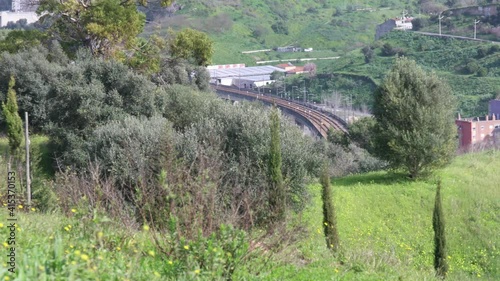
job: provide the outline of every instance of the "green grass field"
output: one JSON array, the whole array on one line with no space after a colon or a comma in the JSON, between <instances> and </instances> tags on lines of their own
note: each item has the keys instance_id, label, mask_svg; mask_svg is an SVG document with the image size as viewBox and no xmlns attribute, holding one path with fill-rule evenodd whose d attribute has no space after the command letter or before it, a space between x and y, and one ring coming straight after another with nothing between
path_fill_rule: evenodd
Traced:
<instances>
[{"instance_id":1,"label":"green grass field","mask_svg":"<svg viewBox=\"0 0 500 281\"><path fill-rule=\"evenodd\" d=\"M300 252L306 257L307 263L302 267L284 265L277 270L278 274L288 274L286 279L303 280L325 280L335 276L334 280L434 280L433 263L433 243L432 214L436 184L434 179L424 182L409 182L397 175L391 175L383 172L352 176L332 181L333 185L340 239L343 252L340 258L332 258L325 248L322 234L321 217L320 186L316 185L312 187L315 194L313 207L308 210L304 219L310 223L311 237L300 244ZM498 168L500 161L500 152L463 155L457 158L451 166L438 173L443 182L443 202L447 225L448 259L450 265L449 280L498 280L500 275L500 190Z\"/></svg>"},{"instance_id":2,"label":"green grass field","mask_svg":"<svg viewBox=\"0 0 500 281\"><path fill-rule=\"evenodd\" d=\"M299 240L272 256L269 261L256 257L247 260L235 271L234 280L435 280L432 263L433 255L433 233L431 224L435 190L435 179L417 182L408 181L399 175L382 172L369 173L332 180L342 252L336 257L326 249L323 234L320 192L322 188L317 184L311 185L312 203L300 217L290 215L289 225L301 225L306 230ZM181 267L182 263L160 252L154 247L147 228L125 229L121 222L110 220L103 214L87 214L85 204L73 208L67 215L59 212L44 213L26 206L16 206L18 222L16 237L16 275L11 275L7 270L6 258L10 245L3 244L0 280L173 280L172 273L179 270L184 272L176 280L217 280L210 271L202 271L195 267L189 268ZM500 179L500 151L458 156L449 167L437 173L443 182L443 197L450 269L448 280L498 280L500 276ZM0 239L4 241L10 234L5 207L0 214ZM176 245L181 251L185 251L188 258L196 258L195 244ZM5 174L5 162L1 159L0 171ZM0 143L0 149L6 149L6 143L4 139ZM218 258L219 253L215 250L210 254ZM3 186L0 193L5 194L6 190Z\"/></svg>"}]
</instances>

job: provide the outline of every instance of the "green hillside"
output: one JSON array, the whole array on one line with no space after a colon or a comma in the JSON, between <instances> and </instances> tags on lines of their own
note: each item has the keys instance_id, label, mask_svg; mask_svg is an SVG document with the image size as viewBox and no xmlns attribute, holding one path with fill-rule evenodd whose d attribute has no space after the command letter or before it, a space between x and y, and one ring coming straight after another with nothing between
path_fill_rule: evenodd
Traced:
<instances>
[{"instance_id":1,"label":"green hillside","mask_svg":"<svg viewBox=\"0 0 500 281\"><path fill-rule=\"evenodd\" d=\"M415 11L427 10L428 6L402 1L314 1L306 0L284 1L256 0L196 1L178 1L181 9L167 16L156 15L146 27L144 35L155 34L167 36L168 28L176 30L186 27L191 27L208 33L215 43L214 64L243 63L254 66L257 61L278 60L303 65L304 61L295 61L300 58L340 57L334 60L316 60L319 74L328 74L306 83L312 99L318 102L331 97L332 93L339 93L356 108L370 108L372 103L372 92L391 66L394 57L382 54L383 46L386 42L404 51L399 54L411 57L430 71L435 71L451 85L457 98L459 109L463 116L474 116L486 114L488 100L497 96L500 92L500 80L496 78L500 75L498 47L483 43L450 39L441 39L405 32L393 32L374 43L375 25L382 23L385 19L400 16L404 9L414 16L420 15ZM314 49L313 52L284 53L272 51L242 54L243 51L269 49L287 45L291 45ZM369 44L374 51L374 59L369 63L365 63L361 49ZM293 86L304 86L303 79L288 82L290 93ZM435 19L425 21L424 30L435 28ZM453 24L447 22L453 19L451 15L443 24L444 31L452 30ZM465 23L470 17L460 15L459 20ZM484 34L488 33L484 24L478 32ZM444 8L444 1L431 1ZM489 19L490 28L495 19ZM458 7L461 3L454 3L453 7Z\"/></svg>"},{"instance_id":2,"label":"green hillside","mask_svg":"<svg viewBox=\"0 0 500 281\"><path fill-rule=\"evenodd\" d=\"M290 216L289 228L299 230L279 237L288 239L281 247L261 251L257 250L240 261L233 276L234 280L435 280L432 264L433 236L431 223L435 186L434 180L423 182L411 182L398 175L378 172L332 180L342 253L335 257L326 249L322 231L320 185L310 185L312 203L300 217ZM201 245L194 241L173 245L175 251L183 252L183 260L177 260L156 248L148 227L125 228L121 222L110 221L105 214L87 214L85 205L73 206L69 215L58 212L42 213L36 209L27 210L22 204L17 207L18 226L16 236L17 280L173 280L173 276L183 276L181 280L213 280L215 271L201 271L193 261L199 253L206 256L205 260L212 262L217 271L225 255L218 250L225 245L213 244L210 252L197 252ZM443 181L443 197L450 269L448 280L498 280L500 276L500 205L500 175L496 169L500 164L500 151L458 156L448 168L437 173ZM7 266L4 262L0 269L0 279L7 280ZM9 236L9 228L1 227L0 234L3 238ZM0 213L0 221L5 226L7 215L6 211ZM0 139L0 152L7 148L6 139ZM5 173L5 161L0 161L0 172ZM259 243L266 245L272 241L271 237ZM258 237L260 231L255 231L251 236ZM4 244L5 252L9 246Z\"/></svg>"},{"instance_id":3,"label":"green hillside","mask_svg":"<svg viewBox=\"0 0 500 281\"><path fill-rule=\"evenodd\" d=\"M301 243L298 252L307 261L305 266L285 265L276 270L276 277L282 274L292 280L324 280L330 276L335 276L335 280L433 280L432 255L433 247L432 212L436 185L434 179L427 182L409 182L400 177L382 172L377 172L338 179L333 181L333 185L340 239L345 252L340 259L328 259L329 253L324 247L324 239L321 230L321 212L320 185L313 186L316 202L303 219L311 222L310 229L311 237ZM448 259L450 266L449 280L498 280L500 276L500 239L497 234L500 230L500 190L498 186L500 179L496 168L500 163L500 156L498 152L463 155L455 159L452 165L437 174L443 181L443 198L448 248Z\"/></svg>"},{"instance_id":4,"label":"green hillside","mask_svg":"<svg viewBox=\"0 0 500 281\"><path fill-rule=\"evenodd\" d=\"M189 26L209 33L215 43L214 63L219 64L241 62L249 64L254 64L256 60L265 60L278 58L276 53L258 53L254 55L243 55L240 51L263 49L268 49L280 46L293 45L321 50L320 56L329 56L360 47L372 41L375 33L375 26L387 18L399 15L405 5L395 1L351 1L337 0L329 1L297 0L293 1L255 0L197 1L184 0L176 2L183 6L181 10L170 16L158 17L150 24L146 26L145 34L158 33L164 35L168 27L175 29ZM313 51L310 56L319 55Z\"/></svg>"},{"instance_id":5,"label":"green hillside","mask_svg":"<svg viewBox=\"0 0 500 281\"><path fill-rule=\"evenodd\" d=\"M393 31L372 45L374 55L371 61L367 63L364 56L360 50L353 51L331 64L321 63L321 72L358 75L362 78L367 77L377 83L381 82L386 72L391 66L394 60L395 54L390 55L384 54L384 49L390 49L415 60L426 69L437 72L452 88L458 102L459 110L463 116L473 116L487 114L487 102L498 95L500 90L500 46L496 44L484 43L447 38L432 37L418 34L411 32ZM353 92L354 98L359 103L366 102L370 104L372 91L367 89ZM354 79L361 82L361 79Z\"/></svg>"}]
</instances>

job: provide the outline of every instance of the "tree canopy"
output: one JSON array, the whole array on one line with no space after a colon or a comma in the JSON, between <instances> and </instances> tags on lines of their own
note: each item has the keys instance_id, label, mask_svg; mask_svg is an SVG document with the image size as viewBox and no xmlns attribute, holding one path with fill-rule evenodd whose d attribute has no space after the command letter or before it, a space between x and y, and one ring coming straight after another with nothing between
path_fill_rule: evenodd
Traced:
<instances>
[{"instance_id":1,"label":"tree canopy","mask_svg":"<svg viewBox=\"0 0 500 281\"><path fill-rule=\"evenodd\" d=\"M14 89L15 81L14 77L11 76L9 83L7 98L7 102L5 103L2 102L2 110L7 126L7 133L9 144L11 154L15 154L18 150L22 142L22 121L18 113L18 107L17 102L16 93Z\"/></svg>"},{"instance_id":2,"label":"tree canopy","mask_svg":"<svg viewBox=\"0 0 500 281\"><path fill-rule=\"evenodd\" d=\"M123 1L117 0L83 0L79 1L59 0L40 0L40 5L38 9L38 13L43 14L42 21L50 26L49 31L62 45L74 51L82 45L89 48L94 55L101 55L106 57L114 55L116 51L122 48L129 48L133 45L138 34L142 32L145 21L145 15L137 10L137 2L142 5L146 5L148 1L142 0L127 0ZM161 0L161 4L165 6L170 5L172 1L165 1Z\"/></svg>"},{"instance_id":3,"label":"tree canopy","mask_svg":"<svg viewBox=\"0 0 500 281\"><path fill-rule=\"evenodd\" d=\"M201 66L205 66L211 63L211 59L214 51L213 48L213 43L211 39L204 33L190 28L187 28L173 35L175 37L171 40L169 46L171 55L175 58L180 58L185 59L194 63Z\"/></svg>"},{"instance_id":4,"label":"tree canopy","mask_svg":"<svg viewBox=\"0 0 500 281\"><path fill-rule=\"evenodd\" d=\"M413 61L405 58L398 58L383 82L375 92L374 114L377 122L375 129L376 152L380 158L389 161L393 168L404 168L412 177L416 177L425 172L430 172L433 168L442 166L449 162L456 148L455 141L456 130L454 126L453 117L455 106L449 86L437 77L434 73L428 74Z\"/></svg>"}]
</instances>

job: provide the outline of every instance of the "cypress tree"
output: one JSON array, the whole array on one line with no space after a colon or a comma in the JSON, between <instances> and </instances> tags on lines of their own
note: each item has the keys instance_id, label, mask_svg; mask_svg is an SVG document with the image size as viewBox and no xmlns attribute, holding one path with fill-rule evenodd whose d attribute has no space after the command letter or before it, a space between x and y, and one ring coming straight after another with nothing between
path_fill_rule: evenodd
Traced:
<instances>
[{"instance_id":1,"label":"cypress tree","mask_svg":"<svg viewBox=\"0 0 500 281\"><path fill-rule=\"evenodd\" d=\"M280 136L280 117L277 109L274 105L270 115L270 128L271 134L270 149L270 153L268 165L268 171L270 184L269 185L269 197L270 215L271 221L280 221L284 219L285 215L285 193L281 168L282 162Z\"/></svg>"},{"instance_id":2,"label":"cypress tree","mask_svg":"<svg viewBox=\"0 0 500 281\"><path fill-rule=\"evenodd\" d=\"M18 113L18 108L16 94L15 89L14 91L15 80L12 75L9 84L6 104L2 102L2 111L4 115L7 126L7 134L9 142L10 151L11 155L15 155L21 145L23 136L22 125L22 120Z\"/></svg>"},{"instance_id":3,"label":"cypress tree","mask_svg":"<svg viewBox=\"0 0 500 281\"><path fill-rule=\"evenodd\" d=\"M332 199L332 193L330 183L330 178L328 172L326 164L323 168L320 178L320 180L322 187L323 214L323 225L327 248L332 249L335 253L339 247L339 239L338 235L336 218L334 206Z\"/></svg>"},{"instance_id":4,"label":"cypress tree","mask_svg":"<svg viewBox=\"0 0 500 281\"><path fill-rule=\"evenodd\" d=\"M437 185L437 189L436 193L434 210L433 215L434 242L435 249L434 250L434 267L436 271L436 276L445 279L448 269L448 265L446 259L446 249L445 226L444 217L442 209L441 194L440 195L441 187L441 181L439 181Z\"/></svg>"}]
</instances>

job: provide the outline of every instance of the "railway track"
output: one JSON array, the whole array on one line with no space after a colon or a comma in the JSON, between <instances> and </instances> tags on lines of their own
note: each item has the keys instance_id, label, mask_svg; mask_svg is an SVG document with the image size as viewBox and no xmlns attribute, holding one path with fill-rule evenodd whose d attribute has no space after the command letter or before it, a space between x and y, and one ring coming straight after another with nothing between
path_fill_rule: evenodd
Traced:
<instances>
[{"instance_id":1,"label":"railway track","mask_svg":"<svg viewBox=\"0 0 500 281\"><path fill-rule=\"evenodd\" d=\"M308 107L298 103L273 97L262 95L225 86L216 86L212 85L212 89L216 91L220 91L248 97L266 102L271 104L275 104L279 107L289 110L301 116L312 124L321 137L327 138L328 131L332 128L347 133L345 125L331 116L313 108Z\"/></svg>"}]
</instances>

